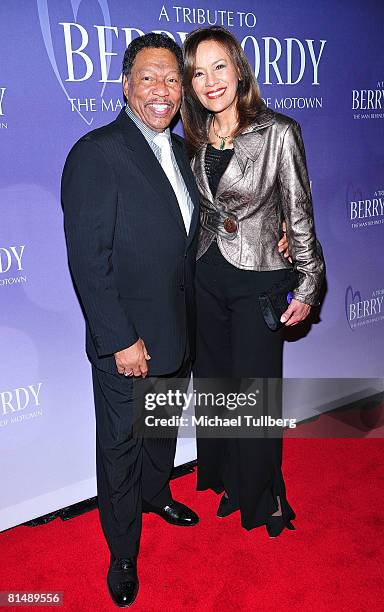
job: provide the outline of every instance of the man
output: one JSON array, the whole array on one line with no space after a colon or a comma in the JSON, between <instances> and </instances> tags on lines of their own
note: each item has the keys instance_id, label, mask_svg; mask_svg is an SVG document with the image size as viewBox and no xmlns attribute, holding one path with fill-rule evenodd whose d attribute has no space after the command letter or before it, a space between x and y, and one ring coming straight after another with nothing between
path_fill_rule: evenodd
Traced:
<instances>
[{"instance_id":1,"label":"man","mask_svg":"<svg viewBox=\"0 0 384 612\"><path fill-rule=\"evenodd\" d=\"M69 263L86 319L87 353L92 364L96 421L96 460L99 509L101 522L111 553L107 582L112 599L120 608L132 604L136 597L139 584L136 567L140 539L142 511L155 513L174 525L190 526L198 523L198 516L186 506L172 499L169 483L177 439L143 439L133 434L134 391L141 377L158 376L189 377L191 360L194 356L194 274L198 218L198 195L181 138L170 134L169 125L179 110L181 97L182 54L177 44L166 36L151 33L134 40L126 50L123 63L123 89L127 105L113 122L86 135L77 142L67 158L62 179L62 198Z\"/></svg>"},{"instance_id":2,"label":"man","mask_svg":"<svg viewBox=\"0 0 384 612\"><path fill-rule=\"evenodd\" d=\"M69 263L86 319L87 353L92 364L96 420L96 462L99 510L102 525L111 553L107 582L112 599L120 607L131 605L136 597L139 584L136 567L141 530L141 511L155 513L173 525L189 526L198 524L198 516L186 506L172 499L169 484L176 446L176 435L168 439L142 439L133 433L135 393L142 377L150 376L188 379L195 350L194 276L198 219L198 194L181 138L170 134L169 125L179 110L181 98L182 53L177 44L166 36L150 33L134 40L126 50L123 63L123 89L127 105L112 123L87 134L76 143L66 161L62 181L62 198ZM286 240L279 242L280 250L286 249Z\"/></svg>"}]
</instances>

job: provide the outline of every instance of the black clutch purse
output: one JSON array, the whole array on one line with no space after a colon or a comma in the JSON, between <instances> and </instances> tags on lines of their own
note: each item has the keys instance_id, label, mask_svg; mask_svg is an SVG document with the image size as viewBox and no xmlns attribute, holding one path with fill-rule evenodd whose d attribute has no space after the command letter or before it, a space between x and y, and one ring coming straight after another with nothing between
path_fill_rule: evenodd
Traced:
<instances>
[{"instance_id":1,"label":"black clutch purse","mask_svg":"<svg viewBox=\"0 0 384 612\"><path fill-rule=\"evenodd\" d=\"M270 330L275 331L284 325L284 324L280 322L280 318L287 308L292 299L292 292L299 282L299 273L294 270L288 270L286 279L275 284L267 291L260 294L258 297L262 315L266 324Z\"/></svg>"}]
</instances>

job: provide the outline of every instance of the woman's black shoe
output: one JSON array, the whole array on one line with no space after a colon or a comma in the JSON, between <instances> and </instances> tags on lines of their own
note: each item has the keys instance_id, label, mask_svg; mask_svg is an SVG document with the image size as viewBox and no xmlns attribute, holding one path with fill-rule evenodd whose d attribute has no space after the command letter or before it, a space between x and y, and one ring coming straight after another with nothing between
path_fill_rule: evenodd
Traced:
<instances>
[{"instance_id":1,"label":"woman's black shoe","mask_svg":"<svg viewBox=\"0 0 384 612\"><path fill-rule=\"evenodd\" d=\"M284 518L280 515L270 516L267 521L266 527L269 537L273 538L278 536L285 529L283 528L287 528L291 530L295 530L294 525L289 521L285 522Z\"/></svg>"},{"instance_id":2,"label":"woman's black shoe","mask_svg":"<svg viewBox=\"0 0 384 612\"><path fill-rule=\"evenodd\" d=\"M227 498L224 494L221 499L220 503L218 507L217 514L218 517L223 518L231 514L239 509L239 505L237 504L232 503L232 502L228 496Z\"/></svg>"}]
</instances>

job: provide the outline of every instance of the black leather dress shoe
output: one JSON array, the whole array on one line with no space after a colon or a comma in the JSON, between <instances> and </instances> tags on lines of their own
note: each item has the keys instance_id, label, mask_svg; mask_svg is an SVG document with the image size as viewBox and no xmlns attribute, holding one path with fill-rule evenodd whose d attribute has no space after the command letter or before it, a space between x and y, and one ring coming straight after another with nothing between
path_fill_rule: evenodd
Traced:
<instances>
[{"instance_id":1,"label":"black leather dress shoe","mask_svg":"<svg viewBox=\"0 0 384 612\"><path fill-rule=\"evenodd\" d=\"M120 608L128 607L134 603L138 592L139 586L136 565L136 558L115 558L111 557L110 565L107 577L107 584L109 592L114 603Z\"/></svg>"},{"instance_id":2,"label":"black leather dress shoe","mask_svg":"<svg viewBox=\"0 0 384 612\"><path fill-rule=\"evenodd\" d=\"M217 516L221 518L228 516L239 509L239 505L233 503L230 498L223 495L219 504L217 512Z\"/></svg>"},{"instance_id":3,"label":"black leather dress shoe","mask_svg":"<svg viewBox=\"0 0 384 612\"><path fill-rule=\"evenodd\" d=\"M195 526L199 521L199 517L195 512L185 505L173 499L169 504L163 507L157 507L147 502L143 501L142 508L143 512L147 513L151 512L156 514L172 525L183 526Z\"/></svg>"}]
</instances>

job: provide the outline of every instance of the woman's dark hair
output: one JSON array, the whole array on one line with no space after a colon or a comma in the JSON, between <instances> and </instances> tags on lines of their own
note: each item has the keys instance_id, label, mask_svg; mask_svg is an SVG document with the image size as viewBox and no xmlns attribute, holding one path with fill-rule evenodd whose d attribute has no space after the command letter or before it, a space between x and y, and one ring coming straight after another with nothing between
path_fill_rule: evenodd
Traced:
<instances>
[{"instance_id":1,"label":"woman's dark hair","mask_svg":"<svg viewBox=\"0 0 384 612\"><path fill-rule=\"evenodd\" d=\"M196 29L188 35L183 46L184 60L184 69L183 84L184 92L181 112L185 134L189 151L192 156L208 140L207 119L212 113L203 106L198 99L193 89L192 82L195 71L195 61L198 45L204 41L212 40L222 45L232 60L239 74L237 106L238 122L234 136L240 134L243 130L254 122L262 104L260 93L253 71L238 41L228 30L219 26Z\"/></svg>"}]
</instances>

